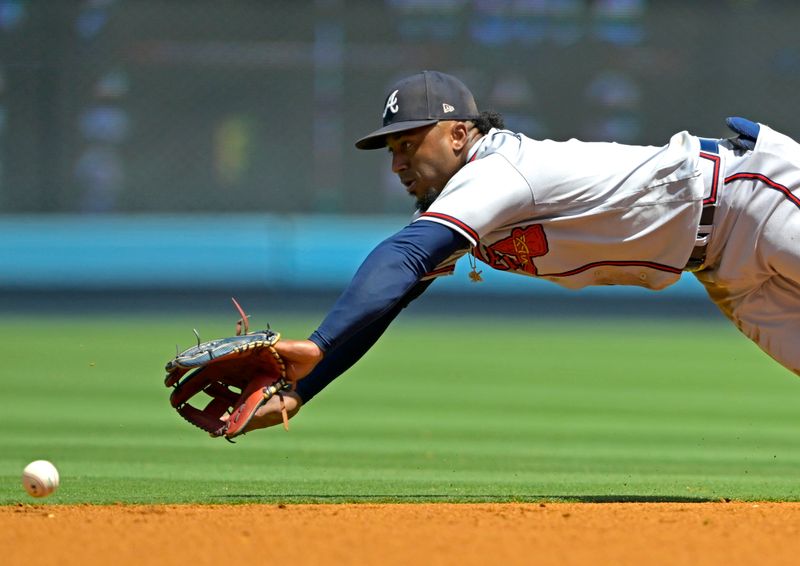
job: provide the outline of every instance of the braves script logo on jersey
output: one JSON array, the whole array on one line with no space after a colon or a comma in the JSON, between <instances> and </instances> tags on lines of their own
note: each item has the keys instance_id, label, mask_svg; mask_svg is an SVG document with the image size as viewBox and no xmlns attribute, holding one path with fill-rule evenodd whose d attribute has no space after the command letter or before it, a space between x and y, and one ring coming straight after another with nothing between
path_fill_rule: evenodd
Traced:
<instances>
[{"instance_id":1,"label":"braves script logo on jersey","mask_svg":"<svg viewBox=\"0 0 800 566\"><path fill-rule=\"evenodd\" d=\"M394 115L398 112L399 108L397 97L399 90L396 90L391 93L387 99L385 107L383 114L383 118L386 118L387 112L391 111Z\"/></svg>"},{"instance_id":2,"label":"braves script logo on jersey","mask_svg":"<svg viewBox=\"0 0 800 566\"><path fill-rule=\"evenodd\" d=\"M538 273L533 258L545 255L549 250L548 243L542 225L536 224L531 226L514 228L509 236L496 242L485 249L485 257L481 259L493 268L504 271L522 271L534 276Z\"/></svg>"}]
</instances>

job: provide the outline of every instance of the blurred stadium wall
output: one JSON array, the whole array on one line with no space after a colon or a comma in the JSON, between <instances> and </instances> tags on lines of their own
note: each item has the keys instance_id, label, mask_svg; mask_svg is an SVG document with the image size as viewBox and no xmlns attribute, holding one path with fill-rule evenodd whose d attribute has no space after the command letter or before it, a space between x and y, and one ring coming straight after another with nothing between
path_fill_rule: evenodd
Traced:
<instances>
[{"instance_id":1,"label":"blurred stadium wall","mask_svg":"<svg viewBox=\"0 0 800 566\"><path fill-rule=\"evenodd\" d=\"M391 174L385 153L355 151L352 141L379 124L384 89L397 78L426 68L458 74L473 89L480 106L504 112L509 127L539 138L601 140L658 145L683 128L703 136L724 136L724 117L743 114L800 137L800 114L795 110L800 84L800 2L785 0L293 0L0 0L0 290L214 288L228 285L228 276L254 288L272 284L303 290L339 289L372 246L405 223L412 204ZM485 272L488 284L469 287L471 293L507 293L534 284L536 293L564 294L554 286ZM668 292L679 298L703 293L688 276ZM467 289L465 269L435 290ZM614 292L623 298L636 290Z\"/></svg>"}]
</instances>

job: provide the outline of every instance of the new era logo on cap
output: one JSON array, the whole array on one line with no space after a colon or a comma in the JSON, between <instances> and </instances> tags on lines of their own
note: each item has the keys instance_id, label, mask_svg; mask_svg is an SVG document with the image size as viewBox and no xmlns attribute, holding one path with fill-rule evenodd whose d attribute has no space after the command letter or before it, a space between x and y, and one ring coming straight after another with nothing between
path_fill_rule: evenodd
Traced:
<instances>
[{"instance_id":1,"label":"new era logo on cap","mask_svg":"<svg viewBox=\"0 0 800 566\"><path fill-rule=\"evenodd\" d=\"M385 100L382 117L384 126L355 142L358 149L376 149L385 147L387 135L431 125L441 120L468 120L478 118L480 114L471 92L461 81L454 77L443 73L432 71L425 71L398 81L391 88Z\"/></svg>"}]
</instances>

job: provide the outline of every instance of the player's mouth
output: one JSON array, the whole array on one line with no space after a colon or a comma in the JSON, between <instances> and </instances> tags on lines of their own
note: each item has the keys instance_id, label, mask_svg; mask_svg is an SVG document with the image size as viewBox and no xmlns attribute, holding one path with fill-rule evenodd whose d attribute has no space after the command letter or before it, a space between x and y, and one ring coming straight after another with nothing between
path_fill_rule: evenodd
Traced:
<instances>
[{"instance_id":1,"label":"player's mouth","mask_svg":"<svg viewBox=\"0 0 800 566\"><path fill-rule=\"evenodd\" d=\"M409 194L414 194L414 188L417 183L417 178L400 178L401 182L405 187Z\"/></svg>"}]
</instances>

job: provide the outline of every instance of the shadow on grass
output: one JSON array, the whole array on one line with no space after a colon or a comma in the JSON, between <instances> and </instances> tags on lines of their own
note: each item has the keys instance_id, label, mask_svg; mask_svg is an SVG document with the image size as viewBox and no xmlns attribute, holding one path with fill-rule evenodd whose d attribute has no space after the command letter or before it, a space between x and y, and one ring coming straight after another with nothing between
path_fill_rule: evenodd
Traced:
<instances>
[{"instance_id":1,"label":"shadow on grass","mask_svg":"<svg viewBox=\"0 0 800 566\"><path fill-rule=\"evenodd\" d=\"M211 499L222 500L230 502L259 500L264 502L287 503L399 503L409 502L418 503L434 502L457 503L689 503L726 502L731 500L716 498L678 496L616 495L539 495L535 494L520 496L474 495L447 495L441 494L397 495L381 494L363 495L341 494L302 494L286 495L246 494L211 495Z\"/></svg>"}]
</instances>

